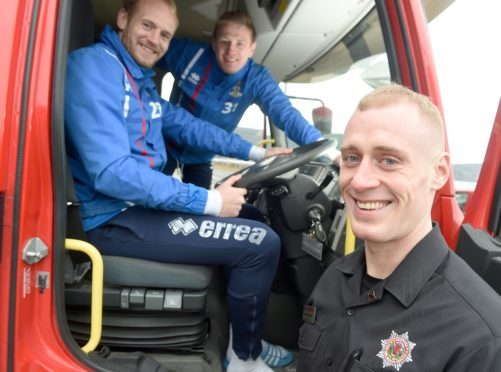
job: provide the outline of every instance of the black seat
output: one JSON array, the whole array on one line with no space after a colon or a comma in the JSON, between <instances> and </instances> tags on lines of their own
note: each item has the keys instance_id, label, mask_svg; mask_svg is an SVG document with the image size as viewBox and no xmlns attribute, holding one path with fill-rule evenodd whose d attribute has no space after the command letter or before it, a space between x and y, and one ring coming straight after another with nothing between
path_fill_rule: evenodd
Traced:
<instances>
[{"instance_id":1,"label":"black seat","mask_svg":"<svg viewBox=\"0 0 501 372\"><path fill-rule=\"evenodd\" d=\"M493 257L490 261L485 274L484 278L489 285L501 295L501 257Z\"/></svg>"},{"instance_id":2,"label":"black seat","mask_svg":"<svg viewBox=\"0 0 501 372\"><path fill-rule=\"evenodd\" d=\"M485 277L488 267L493 257L497 257L501 256L501 246L490 236L480 229L476 229L469 224L463 224L461 227L458 240L456 253L467 262L476 273L485 279Z\"/></svg>"},{"instance_id":3,"label":"black seat","mask_svg":"<svg viewBox=\"0 0 501 372\"><path fill-rule=\"evenodd\" d=\"M212 279L212 271L210 267L191 265L169 264L118 256L103 256L104 272L102 343L111 346L174 349L192 349L202 347L207 337L209 328L208 318L205 312L207 297L207 289ZM80 254L72 253L67 256L65 271L65 294L68 322L75 340L84 342L88 340L90 328L90 314L91 284L87 273L90 266L88 259ZM94 39L94 24L91 1L87 0L72 1L72 15L69 51L91 44ZM79 202L76 198L71 170L68 165L66 169L67 195L67 238L86 240L80 219Z\"/></svg>"}]
</instances>

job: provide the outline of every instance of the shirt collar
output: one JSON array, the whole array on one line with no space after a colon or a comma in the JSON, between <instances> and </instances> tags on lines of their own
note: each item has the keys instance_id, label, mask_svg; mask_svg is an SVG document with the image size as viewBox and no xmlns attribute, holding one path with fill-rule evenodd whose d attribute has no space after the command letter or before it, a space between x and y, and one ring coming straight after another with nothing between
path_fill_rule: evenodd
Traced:
<instances>
[{"instance_id":1,"label":"shirt collar","mask_svg":"<svg viewBox=\"0 0 501 372\"><path fill-rule=\"evenodd\" d=\"M419 293L443 261L448 252L448 248L446 243L440 232L438 225L434 225L431 231L416 245L395 270L384 282L384 288L406 307L410 306ZM360 269L361 265L365 265L365 249L361 248L357 249L338 265L337 269L347 275L354 277L349 280L357 278L356 283L353 283L353 289L360 288L361 280Z\"/></svg>"},{"instance_id":2,"label":"shirt collar","mask_svg":"<svg viewBox=\"0 0 501 372\"><path fill-rule=\"evenodd\" d=\"M138 65L134 59L125 47L117 34L110 25L106 25L104 29L99 38L99 41L112 48L124 66L133 77L133 78L138 80L150 78L154 76L155 72L151 69L143 67Z\"/></svg>"}]
</instances>

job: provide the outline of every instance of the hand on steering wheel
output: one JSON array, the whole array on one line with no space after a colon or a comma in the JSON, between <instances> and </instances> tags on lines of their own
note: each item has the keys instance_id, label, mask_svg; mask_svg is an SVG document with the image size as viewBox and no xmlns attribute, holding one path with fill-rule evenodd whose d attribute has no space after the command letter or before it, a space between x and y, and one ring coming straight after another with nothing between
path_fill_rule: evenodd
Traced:
<instances>
[{"instance_id":1,"label":"hand on steering wheel","mask_svg":"<svg viewBox=\"0 0 501 372\"><path fill-rule=\"evenodd\" d=\"M284 155L289 154L293 152L293 149L291 148L279 147L273 147L268 149L267 148L265 155L265 159L280 155Z\"/></svg>"},{"instance_id":2,"label":"hand on steering wheel","mask_svg":"<svg viewBox=\"0 0 501 372\"><path fill-rule=\"evenodd\" d=\"M287 172L309 162L323 153L336 146L336 141L329 139L324 139L309 144L298 147L289 152L284 153L282 148L276 148L279 154L267 158L235 173L218 182L217 185L221 184L234 175L240 174L243 176L233 186L251 189L257 189L263 187L262 183ZM274 149L269 149L269 151Z\"/></svg>"},{"instance_id":3,"label":"hand on steering wheel","mask_svg":"<svg viewBox=\"0 0 501 372\"><path fill-rule=\"evenodd\" d=\"M235 187L234 185L241 177L241 175L232 175L219 185L216 189L221 195L222 201L221 210L218 216L223 217L235 217L239 215L242 206L245 202L245 195L247 194L247 190L245 188Z\"/></svg>"}]
</instances>

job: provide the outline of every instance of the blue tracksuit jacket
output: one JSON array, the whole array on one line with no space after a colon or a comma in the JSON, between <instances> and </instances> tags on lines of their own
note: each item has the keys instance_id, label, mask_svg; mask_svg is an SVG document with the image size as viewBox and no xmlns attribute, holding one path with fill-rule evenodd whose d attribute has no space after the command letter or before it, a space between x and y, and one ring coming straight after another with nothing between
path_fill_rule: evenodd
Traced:
<instances>
[{"instance_id":1,"label":"blue tracksuit jacket","mask_svg":"<svg viewBox=\"0 0 501 372\"><path fill-rule=\"evenodd\" d=\"M313 142L322 137L321 133L303 118L299 111L293 108L289 100L276 83L267 69L250 59L240 71L231 75L226 75L218 66L215 55L210 45L197 43L184 39L175 39L171 42L167 53L156 65L172 73L175 79L174 86L170 98L170 102L191 112L194 116L212 123L230 132L234 131L247 108L255 102L277 127L285 131L285 135L300 145ZM215 154L202 151L189 146L180 146L173 143L173 152L183 164L199 164L209 162Z\"/></svg>"},{"instance_id":2,"label":"blue tracksuit jacket","mask_svg":"<svg viewBox=\"0 0 501 372\"><path fill-rule=\"evenodd\" d=\"M71 53L68 60L65 99L65 121L67 152L74 178L77 196L82 203L81 211L85 230L89 230L100 225L118 214L132 203L157 209L202 214L207 200L207 190L189 184L185 184L160 172L166 163L167 157L163 136L172 141L205 151L248 160L251 144L235 135L195 118L183 109L178 109L161 99L151 78L155 72L137 65L111 27L107 25L98 42L91 46Z\"/></svg>"}]
</instances>

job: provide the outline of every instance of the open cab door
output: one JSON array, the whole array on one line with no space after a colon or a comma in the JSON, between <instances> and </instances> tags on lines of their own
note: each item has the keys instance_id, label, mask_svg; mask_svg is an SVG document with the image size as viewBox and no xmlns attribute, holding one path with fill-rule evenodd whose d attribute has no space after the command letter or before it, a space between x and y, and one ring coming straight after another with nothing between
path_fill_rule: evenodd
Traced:
<instances>
[{"instance_id":1,"label":"open cab door","mask_svg":"<svg viewBox=\"0 0 501 372\"><path fill-rule=\"evenodd\" d=\"M465 209L465 215L456 248L456 252L482 277L501 295L501 172L501 100L500 100L483 164L476 187Z\"/></svg>"}]
</instances>

